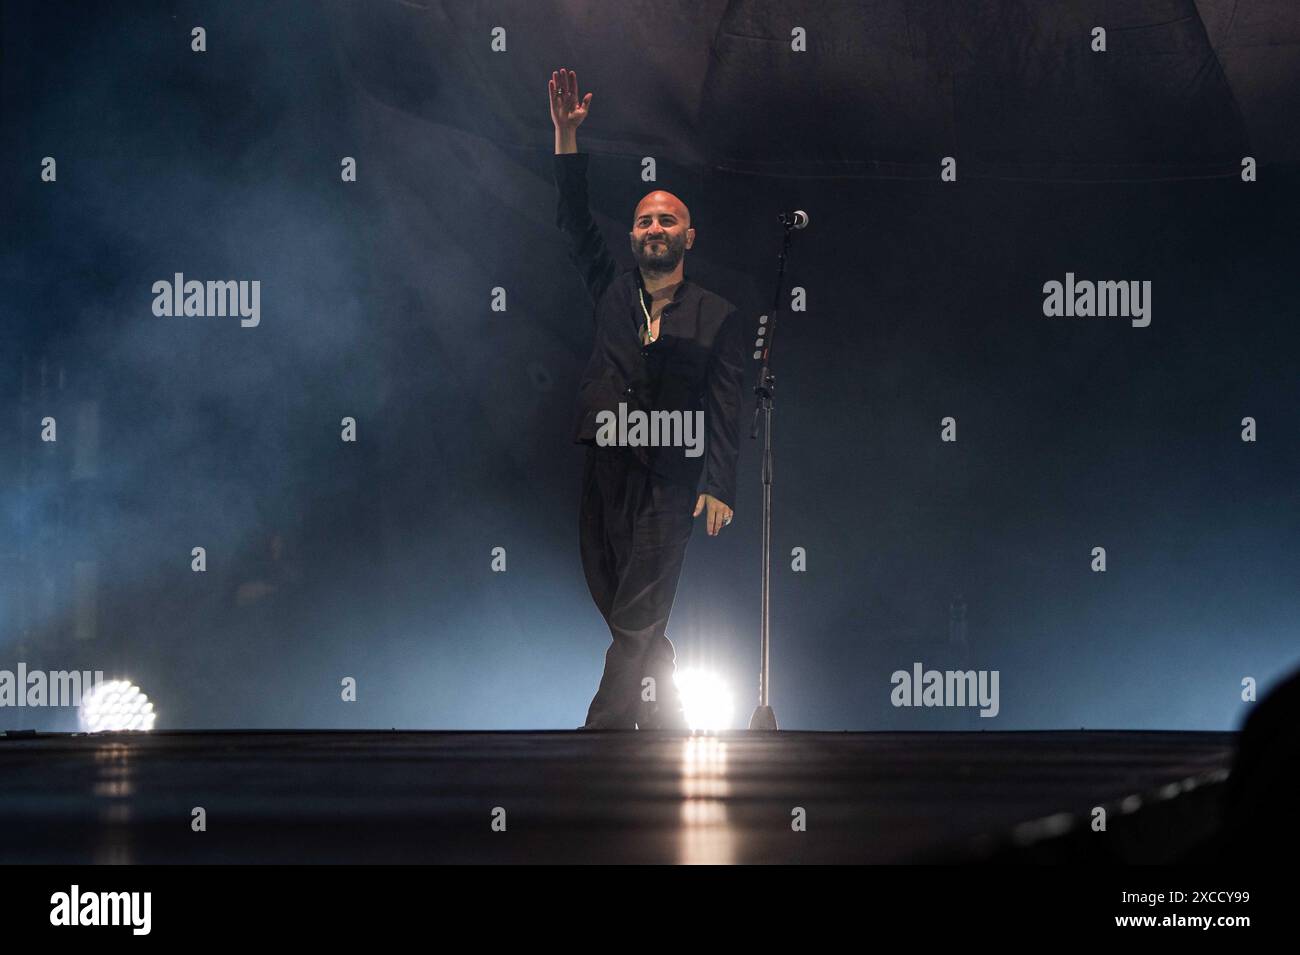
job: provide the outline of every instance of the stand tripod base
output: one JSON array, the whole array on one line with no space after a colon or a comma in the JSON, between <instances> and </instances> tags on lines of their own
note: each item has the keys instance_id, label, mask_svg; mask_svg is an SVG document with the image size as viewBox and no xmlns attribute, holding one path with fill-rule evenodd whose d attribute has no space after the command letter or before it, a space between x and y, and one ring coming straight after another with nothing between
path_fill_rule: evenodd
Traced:
<instances>
[{"instance_id":1,"label":"stand tripod base","mask_svg":"<svg viewBox=\"0 0 1300 955\"><path fill-rule=\"evenodd\" d=\"M748 729L752 731L776 731L778 727L774 711L771 706L760 706L756 707L751 717Z\"/></svg>"}]
</instances>

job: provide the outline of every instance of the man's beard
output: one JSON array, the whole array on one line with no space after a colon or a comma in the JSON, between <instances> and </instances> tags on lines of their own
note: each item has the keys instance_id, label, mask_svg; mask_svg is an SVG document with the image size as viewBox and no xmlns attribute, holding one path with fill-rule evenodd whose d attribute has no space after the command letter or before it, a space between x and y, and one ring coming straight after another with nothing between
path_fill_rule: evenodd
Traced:
<instances>
[{"instance_id":1,"label":"man's beard","mask_svg":"<svg viewBox=\"0 0 1300 955\"><path fill-rule=\"evenodd\" d=\"M685 236L675 237L665 236L662 246L645 243L639 245L633 239L633 252L638 264L643 271L655 273L672 273L683 258L685 250Z\"/></svg>"}]
</instances>

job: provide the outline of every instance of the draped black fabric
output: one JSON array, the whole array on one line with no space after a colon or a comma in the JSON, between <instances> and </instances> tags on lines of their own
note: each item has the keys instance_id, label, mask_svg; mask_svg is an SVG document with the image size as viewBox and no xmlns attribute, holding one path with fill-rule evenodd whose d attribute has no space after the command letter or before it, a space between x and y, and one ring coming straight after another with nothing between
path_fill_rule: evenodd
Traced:
<instances>
[{"instance_id":1,"label":"draped black fabric","mask_svg":"<svg viewBox=\"0 0 1300 955\"><path fill-rule=\"evenodd\" d=\"M1291 80L1300 36L1300 6L1291 0L1075 0L1055 3L1038 0L708 0L687 4L614 4L598 0L537 0L512 13L509 55L494 57L463 41L466 29L495 21L498 3L433 0L422 6L388 0L339 6L341 44L368 90L390 105L452 127L485 131L497 141L526 145L545 132L534 103L508 95L564 62L578 67L599 90L594 109L606 111L584 139L592 151L650 151L684 165L758 174L930 178L936 156L960 154L968 176L1046 180L1126 181L1230 174L1241 155L1257 153L1264 162L1300 160L1300 91ZM1106 29L1106 53L1092 50L1093 29ZM806 34L806 53L791 50L796 27ZM523 27L545 44L520 42Z\"/></svg>"}]
</instances>

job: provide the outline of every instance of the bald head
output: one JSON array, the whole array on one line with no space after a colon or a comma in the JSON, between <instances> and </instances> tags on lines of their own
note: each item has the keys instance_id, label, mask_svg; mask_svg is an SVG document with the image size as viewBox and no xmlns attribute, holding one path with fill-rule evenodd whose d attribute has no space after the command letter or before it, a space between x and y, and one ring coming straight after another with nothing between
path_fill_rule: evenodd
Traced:
<instances>
[{"instance_id":1,"label":"bald head","mask_svg":"<svg viewBox=\"0 0 1300 955\"><path fill-rule=\"evenodd\" d=\"M674 272L682 261L685 251L692 247L696 231L690 226L690 214L686 205L674 194L660 189L647 194L636 206L630 237L632 250L643 272L668 275Z\"/></svg>"},{"instance_id":2,"label":"bald head","mask_svg":"<svg viewBox=\"0 0 1300 955\"><path fill-rule=\"evenodd\" d=\"M643 216L650 215L657 217L663 212L669 212L682 221L686 228L690 228L690 211L682 200L670 192L657 190L649 193L639 202L634 214L634 228Z\"/></svg>"}]
</instances>

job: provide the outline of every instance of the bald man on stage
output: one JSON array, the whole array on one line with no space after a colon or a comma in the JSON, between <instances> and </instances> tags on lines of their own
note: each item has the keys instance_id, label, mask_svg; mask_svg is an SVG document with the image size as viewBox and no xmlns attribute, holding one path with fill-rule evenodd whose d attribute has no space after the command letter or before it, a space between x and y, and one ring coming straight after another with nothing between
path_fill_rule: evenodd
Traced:
<instances>
[{"instance_id":1,"label":"bald man on stage","mask_svg":"<svg viewBox=\"0 0 1300 955\"><path fill-rule=\"evenodd\" d=\"M643 197L634 211L629 237L636 268L620 271L589 211L586 174L589 155L577 151L576 129L588 117L593 94L579 95L576 73L563 69L553 73L547 89L555 135L554 175L558 193L557 224L568 240L568 254L585 281L594 309L594 348L581 382L574 440L587 446L580 511L580 549L589 589L612 634L603 675L582 729L689 729L674 680L675 652L666 630L694 520L703 514L708 535L715 536L733 520L744 370L744 343L741 316L730 302L692 282L685 274L685 255L697 238L687 206L673 193L657 189ZM652 421L682 423L675 442L648 445L622 424L637 412ZM692 422L703 422L698 435L692 434Z\"/></svg>"}]
</instances>

